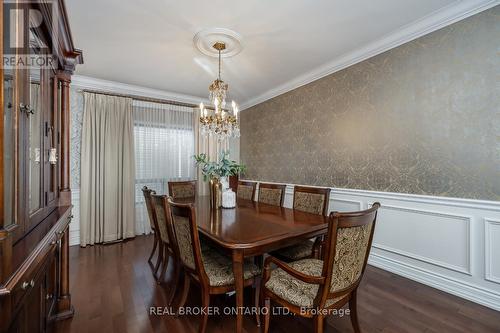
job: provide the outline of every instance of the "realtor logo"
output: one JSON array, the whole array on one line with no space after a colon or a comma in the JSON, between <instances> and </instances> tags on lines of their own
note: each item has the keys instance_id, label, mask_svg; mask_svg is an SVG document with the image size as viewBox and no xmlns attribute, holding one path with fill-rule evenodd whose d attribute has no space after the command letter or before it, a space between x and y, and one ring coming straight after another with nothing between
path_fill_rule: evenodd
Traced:
<instances>
[{"instance_id":1,"label":"realtor logo","mask_svg":"<svg viewBox=\"0 0 500 333\"><path fill-rule=\"evenodd\" d=\"M18 1L8 0L3 2L3 28L4 34L2 68L9 69L53 68L56 62L53 52L53 46L57 46L57 30L54 26L52 31L46 31L42 30L42 26L52 26L51 22L58 22L55 19L55 11L56 5L51 1ZM50 24L43 24L46 19Z\"/></svg>"}]
</instances>

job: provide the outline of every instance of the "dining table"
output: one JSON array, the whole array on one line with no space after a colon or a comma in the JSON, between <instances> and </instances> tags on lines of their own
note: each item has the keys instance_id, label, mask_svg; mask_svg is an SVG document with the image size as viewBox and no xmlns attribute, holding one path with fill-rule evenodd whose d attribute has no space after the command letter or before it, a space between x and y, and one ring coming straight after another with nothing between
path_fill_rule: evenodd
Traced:
<instances>
[{"instance_id":1,"label":"dining table","mask_svg":"<svg viewBox=\"0 0 500 333\"><path fill-rule=\"evenodd\" d=\"M233 270L236 296L236 332L242 332L244 305L244 287L243 266L245 258L258 257L266 253L295 244L302 241L326 234L328 226L327 217L283 207L270 205L249 200L237 199L235 208L211 208L210 196L198 196L191 200L196 210L196 218L198 230L212 245L225 252L232 257Z\"/></svg>"}]
</instances>

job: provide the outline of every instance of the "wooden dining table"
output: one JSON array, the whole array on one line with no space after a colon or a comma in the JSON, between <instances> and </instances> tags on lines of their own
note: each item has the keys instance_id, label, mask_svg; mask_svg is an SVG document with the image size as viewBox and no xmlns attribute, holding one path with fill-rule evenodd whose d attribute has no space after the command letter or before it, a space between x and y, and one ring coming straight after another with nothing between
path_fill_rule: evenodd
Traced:
<instances>
[{"instance_id":1,"label":"wooden dining table","mask_svg":"<svg viewBox=\"0 0 500 333\"><path fill-rule=\"evenodd\" d=\"M196 216L199 232L214 245L224 251L232 257L236 296L237 317L236 324L236 332L241 332L243 321L244 288L243 265L245 258L258 256L312 238L326 234L327 230L327 217L282 207L269 205L248 200L238 199L235 209L211 209L209 196L198 196L193 203L196 208Z\"/></svg>"}]
</instances>

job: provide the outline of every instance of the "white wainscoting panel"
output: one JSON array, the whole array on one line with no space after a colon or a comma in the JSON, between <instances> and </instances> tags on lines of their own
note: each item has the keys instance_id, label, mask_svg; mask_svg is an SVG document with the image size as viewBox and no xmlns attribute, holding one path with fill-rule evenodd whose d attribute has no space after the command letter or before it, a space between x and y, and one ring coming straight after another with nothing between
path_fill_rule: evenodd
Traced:
<instances>
[{"instance_id":1,"label":"white wainscoting panel","mask_svg":"<svg viewBox=\"0 0 500 333\"><path fill-rule=\"evenodd\" d=\"M369 260L369 264L500 311L500 202L454 198L439 197L349 189L331 188L329 211L354 211L368 208L375 202L380 202L382 206L379 212L373 244ZM286 207L293 207L293 184L287 184L284 203Z\"/></svg>"},{"instance_id":2,"label":"white wainscoting panel","mask_svg":"<svg viewBox=\"0 0 500 333\"><path fill-rule=\"evenodd\" d=\"M486 280L498 283L500 283L500 220L485 218L485 268L486 266L485 275Z\"/></svg>"}]
</instances>

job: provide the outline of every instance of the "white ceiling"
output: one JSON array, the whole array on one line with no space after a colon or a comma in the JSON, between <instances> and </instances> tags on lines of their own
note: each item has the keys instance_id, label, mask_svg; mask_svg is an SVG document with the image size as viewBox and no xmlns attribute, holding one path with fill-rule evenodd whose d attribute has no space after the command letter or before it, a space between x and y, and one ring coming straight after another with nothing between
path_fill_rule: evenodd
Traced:
<instances>
[{"instance_id":1,"label":"white ceiling","mask_svg":"<svg viewBox=\"0 0 500 333\"><path fill-rule=\"evenodd\" d=\"M141 1L133 0L66 0L75 45L83 50L85 63L77 68L77 74L188 95L206 97L208 84L215 78L217 67L216 59L201 54L193 45L193 36L202 29L215 27L228 28L242 35L243 51L235 57L223 60L222 78L229 83L229 91L231 98L247 104L264 96L270 91L338 59L400 30L438 11L467 1L441 0L264 0L245 1L223 0L202 1L186 0L178 1L156 0Z\"/></svg>"}]
</instances>

